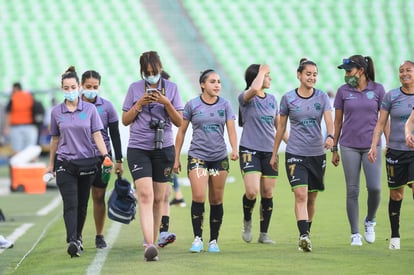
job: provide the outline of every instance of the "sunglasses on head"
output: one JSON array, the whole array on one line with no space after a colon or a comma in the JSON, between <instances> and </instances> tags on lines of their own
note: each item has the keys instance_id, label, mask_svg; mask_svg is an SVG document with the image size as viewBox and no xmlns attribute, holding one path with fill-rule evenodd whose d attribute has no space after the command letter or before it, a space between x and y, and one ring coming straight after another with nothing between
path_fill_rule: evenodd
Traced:
<instances>
[{"instance_id":1,"label":"sunglasses on head","mask_svg":"<svg viewBox=\"0 0 414 275\"><path fill-rule=\"evenodd\" d=\"M351 59L347 58L345 59L343 59L343 64L347 65L350 64L354 64L358 66L359 67L363 67L362 65L355 61Z\"/></svg>"}]
</instances>

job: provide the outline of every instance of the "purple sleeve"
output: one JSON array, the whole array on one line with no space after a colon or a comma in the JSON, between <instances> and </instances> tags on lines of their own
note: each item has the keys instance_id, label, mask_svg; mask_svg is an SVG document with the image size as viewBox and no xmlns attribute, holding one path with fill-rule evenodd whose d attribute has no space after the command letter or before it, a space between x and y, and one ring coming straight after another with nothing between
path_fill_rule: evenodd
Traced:
<instances>
[{"instance_id":1,"label":"purple sleeve","mask_svg":"<svg viewBox=\"0 0 414 275\"><path fill-rule=\"evenodd\" d=\"M341 87L340 87L337 92L335 98L334 103L334 107L335 109L339 109L343 110L343 106L342 91Z\"/></svg>"},{"instance_id":2,"label":"purple sleeve","mask_svg":"<svg viewBox=\"0 0 414 275\"><path fill-rule=\"evenodd\" d=\"M103 129L103 126L102 121L97 110L94 105L90 104L94 107L92 108L91 109L91 132L94 133Z\"/></svg>"}]
</instances>

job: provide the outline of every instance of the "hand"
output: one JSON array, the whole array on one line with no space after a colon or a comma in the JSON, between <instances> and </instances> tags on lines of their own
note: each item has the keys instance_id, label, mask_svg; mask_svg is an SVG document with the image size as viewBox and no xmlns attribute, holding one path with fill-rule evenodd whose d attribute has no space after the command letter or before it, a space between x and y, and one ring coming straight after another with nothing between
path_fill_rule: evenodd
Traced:
<instances>
[{"instance_id":1,"label":"hand","mask_svg":"<svg viewBox=\"0 0 414 275\"><path fill-rule=\"evenodd\" d=\"M332 153L332 161L331 161L334 166L336 167L338 166L340 161L340 157L337 151L333 152Z\"/></svg>"},{"instance_id":2,"label":"hand","mask_svg":"<svg viewBox=\"0 0 414 275\"><path fill-rule=\"evenodd\" d=\"M181 165L179 160L175 160L174 164L173 169L176 174L179 174L181 170Z\"/></svg>"},{"instance_id":3,"label":"hand","mask_svg":"<svg viewBox=\"0 0 414 275\"><path fill-rule=\"evenodd\" d=\"M117 163L119 162L115 163L115 173L120 174L122 176L124 171L123 168L123 164L121 163Z\"/></svg>"},{"instance_id":4,"label":"hand","mask_svg":"<svg viewBox=\"0 0 414 275\"><path fill-rule=\"evenodd\" d=\"M236 150L237 151L232 151L231 156L231 160L234 161L238 160L239 156L238 155L238 151Z\"/></svg>"},{"instance_id":5,"label":"hand","mask_svg":"<svg viewBox=\"0 0 414 275\"><path fill-rule=\"evenodd\" d=\"M324 148L329 150L330 149L332 148L333 144L333 139L329 137L325 140Z\"/></svg>"},{"instance_id":6,"label":"hand","mask_svg":"<svg viewBox=\"0 0 414 275\"><path fill-rule=\"evenodd\" d=\"M371 148L368 153L368 160L373 163L376 161L377 155L376 147L375 146L371 147Z\"/></svg>"},{"instance_id":7,"label":"hand","mask_svg":"<svg viewBox=\"0 0 414 275\"><path fill-rule=\"evenodd\" d=\"M406 145L410 148L414 148L414 136L410 134L406 136Z\"/></svg>"},{"instance_id":8,"label":"hand","mask_svg":"<svg viewBox=\"0 0 414 275\"><path fill-rule=\"evenodd\" d=\"M276 154L272 154L271 161L270 159L270 164L273 170L277 172L278 170L278 155Z\"/></svg>"}]
</instances>

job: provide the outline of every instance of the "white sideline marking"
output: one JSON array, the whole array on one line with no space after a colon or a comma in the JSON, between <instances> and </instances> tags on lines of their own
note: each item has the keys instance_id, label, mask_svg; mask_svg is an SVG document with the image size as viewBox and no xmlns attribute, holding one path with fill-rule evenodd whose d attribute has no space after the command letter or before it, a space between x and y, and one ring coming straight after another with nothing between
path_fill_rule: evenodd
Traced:
<instances>
[{"instance_id":1,"label":"white sideline marking","mask_svg":"<svg viewBox=\"0 0 414 275\"><path fill-rule=\"evenodd\" d=\"M122 224L117 222L112 222L112 224L109 230L106 238L108 245L108 247L103 249L97 249L97 252L95 257L93 261L89 266L86 272L87 275L93 275L100 274L102 268L106 260L107 256L110 251L112 247L112 245L117 238L120 232Z\"/></svg>"},{"instance_id":2,"label":"white sideline marking","mask_svg":"<svg viewBox=\"0 0 414 275\"><path fill-rule=\"evenodd\" d=\"M53 201L41 209L35 214L38 216L46 216L48 214L58 206L60 206L59 205L61 201L61 196L59 195L52 200Z\"/></svg>"},{"instance_id":3,"label":"white sideline marking","mask_svg":"<svg viewBox=\"0 0 414 275\"><path fill-rule=\"evenodd\" d=\"M54 223L60 218L61 218L61 213L59 213L47 224L40 235L36 241L33 245L31 249L27 252L17 264L15 268L16 271L25 259L35 248L40 241L45 235L50 226Z\"/></svg>"},{"instance_id":4,"label":"white sideline marking","mask_svg":"<svg viewBox=\"0 0 414 275\"><path fill-rule=\"evenodd\" d=\"M17 239L18 239L23 235L25 234L28 229L34 225L33 223L24 223L26 224L22 224L21 226L14 230L14 232L10 235L6 237L6 239L14 243L15 243ZM1 249L0 252L0 254L4 252L7 249Z\"/></svg>"}]
</instances>

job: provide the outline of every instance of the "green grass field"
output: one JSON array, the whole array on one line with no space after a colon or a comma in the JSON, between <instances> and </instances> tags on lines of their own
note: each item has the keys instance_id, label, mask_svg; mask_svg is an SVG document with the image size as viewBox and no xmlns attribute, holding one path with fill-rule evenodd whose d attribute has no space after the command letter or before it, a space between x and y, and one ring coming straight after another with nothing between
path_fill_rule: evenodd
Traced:
<instances>
[{"instance_id":1,"label":"green grass field","mask_svg":"<svg viewBox=\"0 0 414 275\"><path fill-rule=\"evenodd\" d=\"M345 210L345 191L342 167L336 168L328 164L326 176L326 191L318 195L316 216L312 225L312 233L313 253L304 253L297 250L297 241L298 233L293 208L293 195L288 184L284 170L280 174L274 194L274 210L269 231L270 236L276 241L275 245L257 244L259 225L258 203L253 216L253 243L247 244L241 240L242 220L241 199L244 189L237 163L232 163L230 174L236 180L226 185L224 205L224 219L219 238L221 252L216 254L205 252L191 255L188 251L193 239L190 217L191 194L188 186L181 186L188 206L184 208L175 207L171 208L170 231L177 234L176 242L160 250L159 262L144 262L143 257L142 237L139 221L135 219L129 226L106 220L106 236L113 236L114 240L108 241L110 247L98 251L94 246L95 235L91 203L83 235L85 250L81 257L72 259L66 254L65 232L62 215L62 204L45 216L36 215L37 211L60 195L57 190L49 190L43 195L32 195L16 193L0 197L0 207L6 216L6 222L0 223L0 234L7 236L23 224L32 224L28 231L16 241L15 247L0 254L0 274L176 274L380 274L410 274L412 269L410 265L414 250L414 207L410 189L406 188L406 198L403 202L401 221L401 251L392 251L388 250L389 226L387 211L388 199L388 189L383 174L383 188L381 204L377 215L376 242L358 247L350 247L350 232ZM366 193L363 179L360 197L360 221L364 218L366 210ZM205 242L209 237L209 208L206 204L204 231ZM359 229L363 232L362 221ZM130 179L128 170L125 175ZM4 176L4 168L0 173Z\"/></svg>"}]
</instances>

